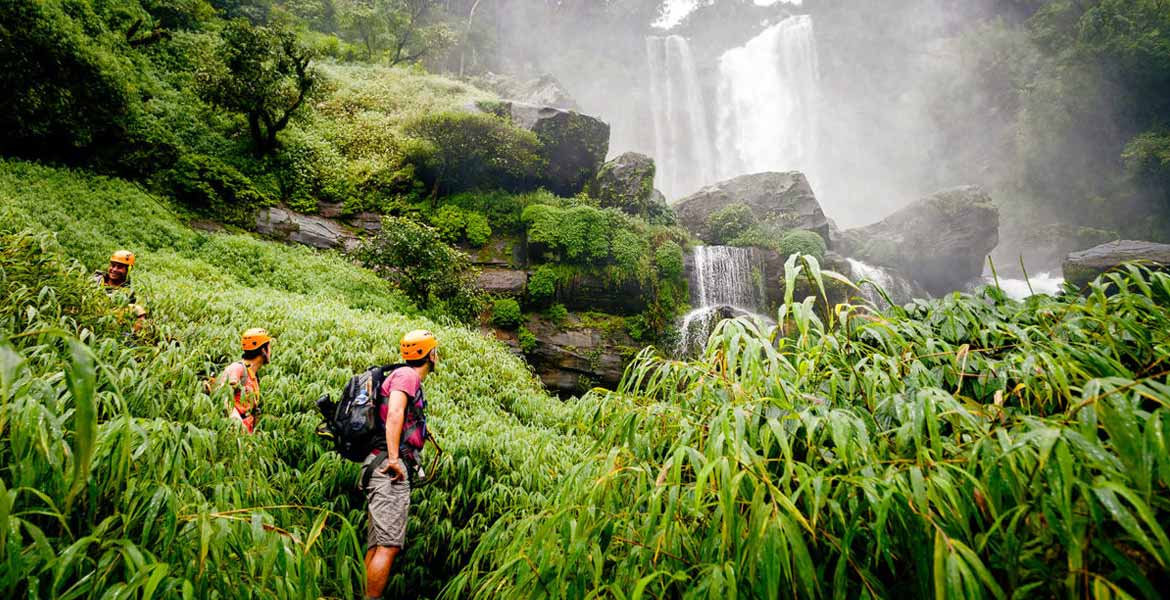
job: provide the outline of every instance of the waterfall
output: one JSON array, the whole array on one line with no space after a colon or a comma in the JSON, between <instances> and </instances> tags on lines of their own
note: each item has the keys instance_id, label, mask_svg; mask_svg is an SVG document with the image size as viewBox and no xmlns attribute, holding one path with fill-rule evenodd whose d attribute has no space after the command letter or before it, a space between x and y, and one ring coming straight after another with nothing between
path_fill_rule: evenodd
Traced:
<instances>
[{"instance_id":1,"label":"waterfall","mask_svg":"<svg viewBox=\"0 0 1170 600\"><path fill-rule=\"evenodd\" d=\"M723 316L754 315L762 311L765 303L763 284L764 266L751 249L722 246L699 246L694 249L694 267L691 279L692 305L697 307L684 317L680 330L679 354L691 354L702 347L717 321Z\"/></svg>"},{"instance_id":2,"label":"waterfall","mask_svg":"<svg viewBox=\"0 0 1170 600\"><path fill-rule=\"evenodd\" d=\"M866 280L870 283L860 283L860 296L881 310L890 309L890 305L874 286L880 286L895 303L902 303L907 302L915 296L913 286L905 279L882 268L869 265L851 258L847 260L851 268L853 281L857 283Z\"/></svg>"},{"instance_id":3,"label":"waterfall","mask_svg":"<svg viewBox=\"0 0 1170 600\"><path fill-rule=\"evenodd\" d=\"M815 188L817 181L817 142L819 123L819 68L811 15L800 15L788 18L770 27L741 47L726 51L719 60L718 106L716 150L719 159L717 176L720 180L757 172L798 170L804 172Z\"/></svg>"},{"instance_id":4,"label":"waterfall","mask_svg":"<svg viewBox=\"0 0 1170 600\"><path fill-rule=\"evenodd\" d=\"M714 180L715 162L712 153L707 114L691 49L686 39L677 35L662 37L647 37L646 42L650 79L651 114L653 115L655 155L657 166L656 187L672 200L695 191Z\"/></svg>"}]
</instances>

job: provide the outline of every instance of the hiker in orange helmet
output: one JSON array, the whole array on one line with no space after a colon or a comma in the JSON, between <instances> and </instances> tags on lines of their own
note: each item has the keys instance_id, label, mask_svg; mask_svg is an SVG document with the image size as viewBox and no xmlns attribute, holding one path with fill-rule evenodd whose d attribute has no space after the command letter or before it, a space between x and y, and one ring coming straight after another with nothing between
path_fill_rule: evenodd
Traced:
<instances>
[{"instance_id":1,"label":"hiker in orange helmet","mask_svg":"<svg viewBox=\"0 0 1170 600\"><path fill-rule=\"evenodd\" d=\"M135 254L127 250L118 250L110 256L108 268L104 271L98 271L94 273L94 281L112 296L114 292L120 291L126 294L129 308L134 316L133 332L137 333L141 330L145 323L147 312L144 307L136 303L136 296L129 277L129 273L136 260Z\"/></svg>"},{"instance_id":2,"label":"hiker in orange helmet","mask_svg":"<svg viewBox=\"0 0 1170 600\"><path fill-rule=\"evenodd\" d=\"M395 369L386 376L381 387L379 397L385 399L378 407L379 424L385 428L385 434L363 465L364 490L368 498L369 526L365 564L367 573L366 598L380 598L384 592L394 560L404 545L410 501L411 479L419 470L407 466L418 465L418 455L427 437L424 412L425 406L422 383L435 369L438 361L438 341L430 331L416 330L406 334L400 341L400 353L406 364Z\"/></svg>"},{"instance_id":3,"label":"hiker in orange helmet","mask_svg":"<svg viewBox=\"0 0 1170 600\"><path fill-rule=\"evenodd\" d=\"M271 335L263 328L252 328L244 332L241 338L242 358L227 367L219 380L221 385L226 383L233 389L233 403L228 409L228 417L241 423L249 434L254 431L261 398L259 382L257 374L260 368L269 363L271 358Z\"/></svg>"}]
</instances>

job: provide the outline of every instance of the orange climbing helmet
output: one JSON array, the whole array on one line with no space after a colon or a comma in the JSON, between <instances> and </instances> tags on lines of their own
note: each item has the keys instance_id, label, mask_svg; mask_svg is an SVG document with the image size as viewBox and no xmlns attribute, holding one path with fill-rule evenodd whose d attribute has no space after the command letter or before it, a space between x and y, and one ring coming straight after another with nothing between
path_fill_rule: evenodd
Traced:
<instances>
[{"instance_id":1,"label":"orange climbing helmet","mask_svg":"<svg viewBox=\"0 0 1170 600\"><path fill-rule=\"evenodd\" d=\"M407 361L412 361L421 359L427 356L433 349L437 347L438 342L433 333L427 330L413 330L402 337L400 344L400 350L402 358Z\"/></svg>"},{"instance_id":2,"label":"orange climbing helmet","mask_svg":"<svg viewBox=\"0 0 1170 600\"><path fill-rule=\"evenodd\" d=\"M135 255L131 252L127 250L118 250L111 255L110 260L111 263L117 263L125 265L129 268L133 266L135 262Z\"/></svg>"},{"instance_id":3,"label":"orange climbing helmet","mask_svg":"<svg viewBox=\"0 0 1170 600\"><path fill-rule=\"evenodd\" d=\"M270 342L272 338L264 328L251 328L244 332L241 339L241 344L242 348L245 352L255 350Z\"/></svg>"}]
</instances>

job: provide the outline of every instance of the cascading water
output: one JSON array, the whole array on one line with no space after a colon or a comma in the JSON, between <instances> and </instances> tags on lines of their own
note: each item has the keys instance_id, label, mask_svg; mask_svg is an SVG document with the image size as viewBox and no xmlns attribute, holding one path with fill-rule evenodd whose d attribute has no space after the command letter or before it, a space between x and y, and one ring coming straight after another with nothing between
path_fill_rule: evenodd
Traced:
<instances>
[{"instance_id":1,"label":"cascading water","mask_svg":"<svg viewBox=\"0 0 1170 600\"><path fill-rule=\"evenodd\" d=\"M756 314L762 311L766 300L762 287L764 266L751 249L722 246L699 246L694 249L694 267L691 280L692 304L697 307L684 317L680 330L679 354L685 355L692 354L704 344L719 316L728 315Z\"/></svg>"},{"instance_id":2,"label":"cascading water","mask_svg":"<svg viewBox=\"0 0 1170 600\"><path fill-rule=\"evenodd\" d=\"M815 188L817 181L817 142L819 123L819 66L811 15L800 15L788 18L770 27L741 47L726 51L719 60L718 108L716 150L719 159L717 177L721 180L756 172L798 170L804 172Z\"/></svg>"},{"instance_id":3,"label":"cascading water","mask_svg":"<svg viewBox=\"0 0 1170 600\"><path fill-rule=\"evenodd\" d=\"M688 41L680 36L672 35L664 37L647 37L646 42L650 75L651 112L653 116L655 139L655 156L657 164L656 186L671 200L692 192L714 180L715 162L712 153L707 114L693 56Z\"/></svg>"},{"instance_id":4,"label":"cascading water","mask_svg":"<svg viewBox=\"0 0 1170 600\"><path fill-rule=\"evenodd\" d=\"M854 282L869 281L860 285L860 296L882 310L889 308L891 304L876 290L875 285L884 290L891 300L897 303L907 302L915 295L913 287L908 281L879 267L872 266L851 258L847 260L850 265Z\"/></svg>"}]
</instances>

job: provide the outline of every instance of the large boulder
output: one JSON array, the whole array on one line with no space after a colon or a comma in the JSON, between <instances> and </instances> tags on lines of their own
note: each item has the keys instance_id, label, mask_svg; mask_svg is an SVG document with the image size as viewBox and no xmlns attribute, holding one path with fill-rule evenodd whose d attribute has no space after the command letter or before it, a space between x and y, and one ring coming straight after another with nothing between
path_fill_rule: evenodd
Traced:
<instances>
[{"instance_id":1,"label":"large boulder","mask_svg":"<svg viewBox=\"0 0 1170 600\"><path fill-rule=\"evenodd\" d=\"M981 275L986 258L999 242L999 213L990 196L979 186L965 186L939 192L913 203L875 224L842 232L837 250L843 254L873 265L895 269L911 280L920 284L931 294L940 295L963 288Z\"/></svg>"},{"instance_id":2,"label":"large boulder","mask_svg":"<svg viewBox=\"0 0 1170 600\"><path fill-rule=\"evenodd\" d=\"M615 282L604 276L579 273L564 281L558 283L554 299L572 311L598 311L618 315L634 315L644 311L647 307L642 287L636 279L630 279L623 282Z\"/></svg>"},{"instance_id":3,"label":"large boulder","mask_svg":"<svg viewBox=\"0 0 1170 600\"><path fill-rule=\"evenodd\" d=\"M327 249L343 247L348 248L356 243L356 238L336 222L319 216L299 214L281 207L264 208L256 214L256 231L260 234L277 238L284 241L302 244L321 249Z\"/></svg>"},{"instance_id":4,"label":"large boulder","mask_svg":"<svg viewBox=\"0 0 1170 600\"><path fill-rule=\"evenodd\" d=\"M527 271L503 268L490 267L480 269L477 279L477 286L484 292L495 295L517 298L522 298L527 289L528 276Z\"/></svg>"},{"instance_id":5,"label":"large boulder","mask_svg":"<svg viewBox=\"0 0 1170 600\"><path fill-rule=\"evenodd\" d=\"M520 79L510 76L491 72L475 79L474 83L478 86L493 91L501 96L530 104L549 106L565 110L579 111L580 107L560 82L555 77L546 74L530 79Z\"/></svg>"},{"instance_id":6,"label":"large boulder","mask_svg":"<svg viewBox=\"0 0 1170 600\"><path fill-rule=\"evenodd\" d=\"M1097 277L1127 262L1137 262L1161 269L1170 269L1170 245L1143 241L1121 240L1100 245L1090 249L1069 254L1063 264L1063 272L1066 281L1082 288Z\"/></svg>"},{"instance_id":7,"label":"large boulder","mask_svg":"<svg viewBox=\"0 0 1170 600\"><path fill-rule=\"evenodd\" d=\"M546 387L563 396L584 393L591 387L600 385L612 389L617 386L630 359L637 350L637 345L624 331L608 330L585 326L572 317L564 326L559 326L543 318L533 317L525 325L536 336L536 348L527 355L527 359Z\"/></svg>"},{"instance_id":8,"label":"large boulder","mask_svg":"<svg viewBox=\"0 0 1170 600\"><path fill-rule=\"evenodd\" d=\"M766 172L742 176L706 187L698 192L679 201L674 206L680 224L707 243L715 243L708 225L711 215L732 204L745 204L750 208L756 220L783 229L802 229L816 232L829 243L829 223L805 176L798 172Z\"/></svg>"},{"instance_id":9,"label":"large boulder","mask_svg":"<svg viewBox=\"0 0 1170 600\"><path fill-rule=\"evenodd\" d=\"M559 195L569 197L581 192L596 175L604 163L609 147L610 128L608 124L594 117L556 108L507 100L475 103L476 109L510 119L515 126L534 132L541 143L540 157L546 161L542 181L549 190Z\"/></svg>"},{"instance_id":10,"label":"large boulder","mask_svg":"<svg viewBox=\"0 0 1170 600\"><path fill-rule=\"evenodd\" d=\"M627 152L604 164L599 172L589 185L589 195L599 202L600 206L619 208L628 214L645 217L649 214L656 199L653 185L655 174L655 162L649 157L640 153Z\"/></svg>"}]
</instances>

